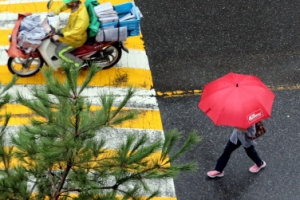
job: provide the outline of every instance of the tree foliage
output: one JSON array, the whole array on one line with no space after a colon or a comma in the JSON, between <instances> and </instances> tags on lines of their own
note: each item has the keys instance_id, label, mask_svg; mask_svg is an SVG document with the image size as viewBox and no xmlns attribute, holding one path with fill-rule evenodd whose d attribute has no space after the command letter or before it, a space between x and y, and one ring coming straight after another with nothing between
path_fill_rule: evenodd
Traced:
<instances>
[{"instance_id":1,"label":"tree foliage","mask_svg":"<svg viewBox=\"0 0 300 200\"><path fill-rule=\"evenodd\" d=\"M0 137L0 160L3 165L0 171L0 199L114 199L121 195L123 199L140 199L146 190L149 199L158 195L160 191L151 191L146 180L174 178L182 171L194 170L196 166L193 162L180 165L169 164L177 159L195 145L200 139L192 132L181 148L176 152L170 154L180 137L180 133L173 131L167 134L164 141L159 141L149 144L149 137L145 134L140 137L130 133L125 142L118 146L115 150L109 149L106 145L105 135L97 137L100 129L113 126L138 117L138 112L123 110L124 106L134 94L134 89L129 88L122 102L116 106L113 94L102 94L99 98L100 106L94 106L83 94L92 79L99 69L92 67L86 79L82 85L78 85L79 72L69 65L65 65L64 70L67 78L63 81L56 78L51 70L43 70L46 81L45 87L34 87L31 91L33 97L24 96L20 93L16 93L16 101L33 112L29 125L25 125L19 129L18 133L10 138L11 146L3 138L10 115L3 116L3 124ZM5 93L14 82L4 88L0 94L0 108L10 101L11 97Z\"/></svg>"}]
</instances>

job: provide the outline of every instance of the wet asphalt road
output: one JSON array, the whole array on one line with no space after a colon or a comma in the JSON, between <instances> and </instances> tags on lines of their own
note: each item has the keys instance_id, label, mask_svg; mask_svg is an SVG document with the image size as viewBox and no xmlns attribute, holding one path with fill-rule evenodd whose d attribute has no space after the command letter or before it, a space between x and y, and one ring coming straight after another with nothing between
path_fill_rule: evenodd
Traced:
<instances>
[{"instance_id":1,"label":"wet asphalt road","mask_svg":"<svg viewBox=\"0 0 300 200\"><path fill-rule=\"evenodd\" d=\"M181 174L175 181L176 194L179 200L258 200L262 199L267 200L296 200L300 199L299 187L300 185L300 175L299 171L300 159L300 130L299 117L300 114L298 110L299 104L300 91L282 91L276 92L276 100L273 109L272 117L264 122L267 129L267 133L257 140L257 144L256 148L262 159L266 161L267 167L257 174L251 174L247 169L254 164L247 156L243 148L240 148L233 153L229 162L225 170L225 177L218 179L210 179L206 177L206 172L214 168L217 160L221 154L231 134L232 128L215 126L205 114L198 109L199 96L178 98L171 98L165 99L160 97L158 100L165 130L177 129L183 132L185 136L193 130L197 130L202 140L191 152L182 158L179 162L184 162L188 160L195 160L198 164L199 168L197 172Z\"/></svg>"},{"instance_id":2,"label":"wet asphalt road","mask_svg":"<svg viewBox=\"0 0 300 200\"><path fill-rule=\"evenodd\" d=\"M262 199L271 200L300 200L300 177L299 173L300 157L300 126L299 119L300 91L292 88L299 88L300 62L300 2L287 0L288 1L270 0L262 1L226 0L205 0L201 1L189 0L183 1L161 0L142 1L135 0L144 16L141 24L148 57L156 91L168 91L202 89L205 84L229 72L233 72L257 75L269 86L275 89L276 97L272 117L265 122L268 132L258 140L257 150L262 158L266 161L267 167L258 174L254 175L248 172L248 168L253 164L242 148L234 152L225 171L225 175L222 179L211 180L206 177L206 172L214 167L216 162L227 142L232 131L231 127L216 127L197 107L200 96L164 98L158 96L158 101L165 131L176 128L186 134L195 129L203 139L191 152L178 162L184 162L192 159L198 162L199 168L198 172L181 174L175 181L176 194L179 200L258 200Z\"/></svg>"},{"instance_id":3,"label":"wet asphalt road","mask_svg":"<svg viewBox=\"0 0 300 200\"><path fill-rule=\"evenodd\" d=\"M283 85L287 86L297 84L300 73L300 1L260 0L256 1L236 0L204 0L200 1L194 0L177 1L169 0L157 0L145 1L137 0L136 2L145 17L141 22L144 39L154 80L154 86L157 91L165 91L195 89L202 89L206 83L231 71L257 75L263 79L265 83L271 86Z\"/></svg>"}]
</instances>

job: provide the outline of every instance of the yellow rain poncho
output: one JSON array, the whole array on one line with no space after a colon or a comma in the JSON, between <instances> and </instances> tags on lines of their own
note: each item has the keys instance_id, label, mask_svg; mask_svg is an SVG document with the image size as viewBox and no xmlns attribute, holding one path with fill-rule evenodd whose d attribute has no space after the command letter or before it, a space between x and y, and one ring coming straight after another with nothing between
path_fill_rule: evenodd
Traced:
<instances>
[{"instance_id":1,"label":"yellow rain poncho","mask_svg":"<svg viewBox=\"0 0 300 200\"><path fill-rule=\"evenodd\" d=\"M67 24L62 30L64 37L59 37L59 40L64 43L68 45L76 48L81 46L86 42L87 38L87 29L89 25L89 16L86 8L84 4L85 3L80 3L80 4L79 8L75 11L70 13L70 16ZM66 5L67 4L61 3L53 12L58 15L59 13L69 9Z\"/></svg>"}]
</instances>

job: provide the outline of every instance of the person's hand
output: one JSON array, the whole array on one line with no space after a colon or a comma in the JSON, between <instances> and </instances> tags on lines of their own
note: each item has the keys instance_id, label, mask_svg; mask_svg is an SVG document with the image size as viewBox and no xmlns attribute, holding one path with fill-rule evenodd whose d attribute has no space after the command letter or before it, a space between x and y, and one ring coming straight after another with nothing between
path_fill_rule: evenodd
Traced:
<instances>
[{"instance_id":1,"label":"person's hand","mask_svg":"<svg viewBox=\"0 0 300 200\"><path fill-rule=\"evenodd\" d=\"M52 11L53 12L49 12L47 15L51 17L55 16L56 14Z\"/></svg>"},{"instance_id":2,"label":"person's hand","mask_svg":"<svg viewBox=\"0 0 300 200\"><path fill-rule=\"evenodd\" d=\"M64 37L64 36L61 29L59 29L55 34L59 36Z\"/></svg>"},{"instance_id":3,"label":"person's hand","mask_svg":"<svg viewBox=\"0 0 300 200\"><path fill-rule=\"evenodd\" d=\"M51 38L55 41L59 41L59 36L57 35L55 35Z\"/></svg>"}]
</instances>

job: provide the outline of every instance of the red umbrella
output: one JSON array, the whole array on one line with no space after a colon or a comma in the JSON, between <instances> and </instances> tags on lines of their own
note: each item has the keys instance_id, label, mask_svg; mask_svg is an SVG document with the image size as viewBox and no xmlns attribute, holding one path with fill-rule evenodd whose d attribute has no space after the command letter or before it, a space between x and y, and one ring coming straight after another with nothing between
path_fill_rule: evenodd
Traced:
<instances>
[{"instance_id":1,"label":"red umbrella","mask_svg":"<svg viewBox=\"0 0 300 200\"><path fill-rule=\"evenodd\" d=\"M247 128L259 121L260 121L271 116L272 106L274 101L275 95L257 76L232 73L226 75L206 85L205 85L203 93L200 101L198 107L209 116L216 125L222 125L233 126L243 128Z\"/></svg>"}]
</instances>

